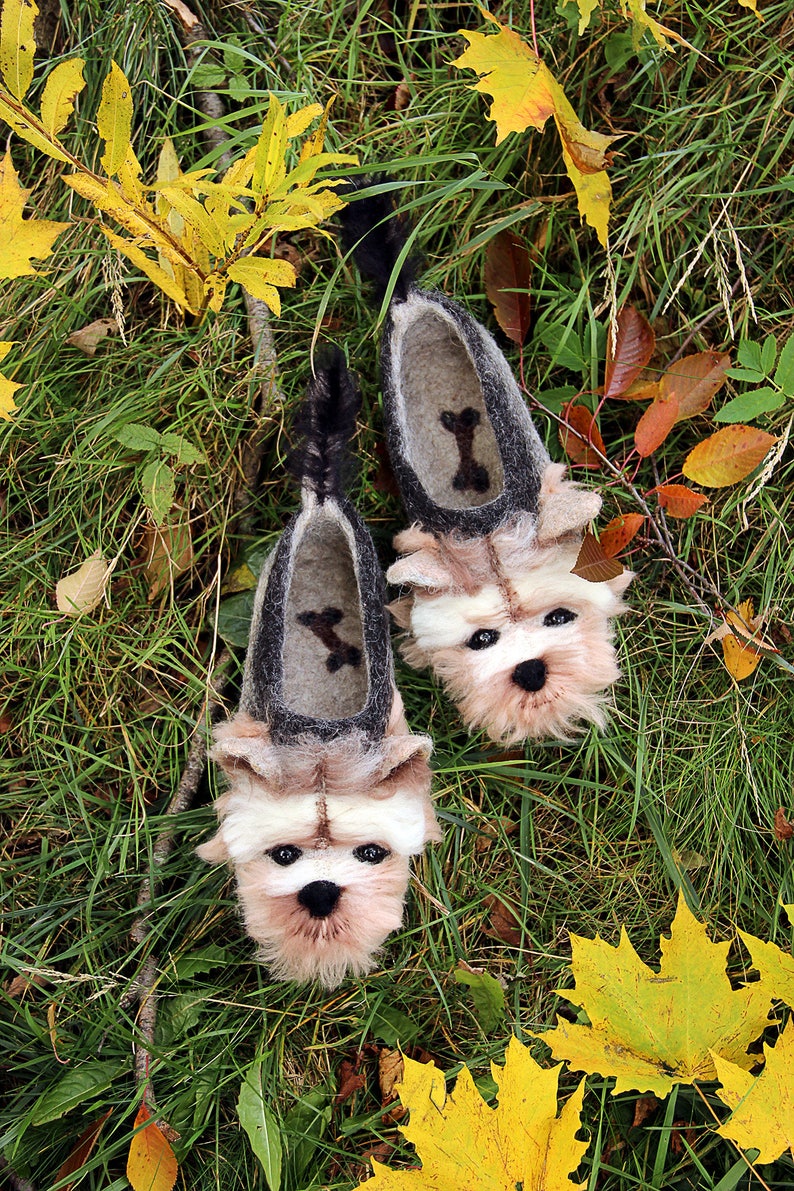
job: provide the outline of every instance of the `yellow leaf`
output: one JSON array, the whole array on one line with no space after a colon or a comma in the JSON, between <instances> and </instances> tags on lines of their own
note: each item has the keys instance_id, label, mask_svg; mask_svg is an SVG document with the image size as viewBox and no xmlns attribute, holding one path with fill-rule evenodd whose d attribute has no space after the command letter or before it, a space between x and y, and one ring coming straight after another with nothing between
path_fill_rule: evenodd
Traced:
<instances>
[{"instance_id":1,"label":"yellow leaf","mask_svg":"<svg viewBox=\"0 0 794 1191\"><path fill-rule=\"evenodd\" d=\"M86 84L82 73L85 62L78 58L61 63L55 67L48 77L41 100L41 120L44 127L50 135L55 136L65 127L74 109L74 99L84 88Z\"/></svg>"},{"instance_id":2,"label":"yellow leaf","mask_svg":"<svg viewBox=\"0 0 794 1191\"><path fill-rule=\"evenodd\" d=\"M557 1088L559 1067L546 1071L534 1062L526 1047L513 1037L509 1043L503 1068L492 1064L492 1073L498 1088L498 1107L490 1108L478 1093L467 1067L462 1068L452 1092L447 1097L443 1078L433 1063L419 1064L405 1057L403 1081L397 1087L402 1105L410 1111L410 1122L400 1130L415 1147L423 1169L397 1172L373 1160L374 1174L368 1185L375 1191L399 1191L403 1188L430 1191L475 1187L480 1191L510 1191L519 1186L525 1191L574 1191L586 1185L570 1181L569 1174L577 1168L589 1143L575 1140L580 1124L584 1080L557 1117Z\"/></svg>"},{"instance_id":3,"label":"yellow leaf","mask_svg":"<svg viewBox=\"0 0 794 1191\"><path fill-rule=\"evenodd\" d=\"M25 385L13 381L4 375L0 373L0 418L11 422L13 413L18 409L14 400L14 393ZM4 358L13 345L13 341L1 341L0 346L0 361Z\"/></svg>"},{"instance_id":4,"label":"yellow leaf","mask_svg":"<svg viewBox=\"0 0 794 1191\"><path fill-rule=\"evenodd\" d=\"M276 98L270 93L268 109L256 147L251 185L256 195L268 195L272 187L277 186L286 173L285 156L287 138L285 109Z\"/></svg>"},{"instance_id":5,"label":"yellow leaf","mask_svg":"<svg viewBox=\"0 0 794 1191\"><path fill-rule=\"evenodd\" d=\"M738 605L738 614L732 611L727 611L726 620L732 631L721 638L725 665L731 675L738 681L751 675L757 667L761 659L763 650L770 647L759 638L755 639L755 632L761 629L763 617L755 618L752 600L748 600ZM777 651L772 647L773 653Z\"/></svg>"},{"instance_id":6,"label":"yellow leaf","mask_svg":"<svg viewBox=\"0 0 794 1191\"><path fill-rule=\"evenodd\" d=\"M75 571L60 579L56 585L56 603L59 611L70 616L79 616L96 608L103 598L111 570L98 549Z\"/></svg>"},{"instance_id":7,"label":"yellow leaf","mask_svg":"<svg viewBox=\"0 0 794 1191\"><path fill-rule=\"evenodd\" d=\"M136 1116L135 1125L136 1131L131 1141L126 1170L127 1177L135 1191L171 1191L175 1184L178 1171L177 1161L169 1142L149 1113L148 1109L142 1104Z\"/></svg>"},{"instance_id":8,"label":"yellow leaf","mask_svg":"<svg viewBox=\"0 0 794 1191\"><path fill-rule=\"evenodd\" d=\"M781 950L774 943L764 941L739 930L739 936L750 954L753 967L760 973L761 981L766 985L773 1000L780 1000L790 1007L794 1007L794 956ZM794 907L784 907L791 921L794 921Z\"/></svg>"},{"instance_id":9,"label":"yellow leaf","mask_svg":"<svg viewBox=\"0 0 794 1191\"><path fill-rule=\"evenodd\" d=\"M531 126L541 132L549 116L554 113L555 103L552 91L553 77L542 62L514 31L498 24L499 33L486 35L464 30L458 31L469 41L469 47L452 64L457 67L473 69L483 77L471 89L492 95L493 102L487 117L497 124L497 145L511 132L522 132Z\"/></svg>"},{"instance_id":10,"label":"yellow leaf","mask_svg":"<svg viewBox=\"0 0 794 1191\"><path fill-rule=\"evenodd\" d=\"M55 238L70 225L66 223L31 218L22 219L26 200L30 192L21 188L8 151L0 163L0 279L10 279L27 275L37 275L38 271L31 265L31 258L39 259L47 256L52 252Z\"/></svg>"},{"instance_id":11,"label":"yellow leaf","mask_svg":"<svg viewBox=\"0 0 794 1191\"><path fill-rule=\"evenodd\" d=\"M152 600L173 585L174 579L192 566L194 557L190 519L187 511L173 507L163 525L148 525L144 531L145 575L150 585L147 599Z\"/></svg>"},{"instance_id":12,"label":"yellow leaf","mask_svg":"<svg viewBox=\"0 0 794 1191\"><path fill-rule=\"evenodd\" d=\"M322 117L317 130L306 140L301 148L300 164L308 159L321 153L324 144L330 112L335 100L335 96L331 96L323 110L319 113ZM304 109L294 114L298 117L310 109ZM286 135L290 136L288 120L288 131Z\"/></svg>"},{"instance_id":13,"label":"yellow leaf","mask_svg":"<svg viewBox=\"0 0 794 1191\"><path fill-rule=\"evenodd\" d=\"M314 103L306 106L289 115L286 120L286 131L287 139L293 139L303 133L314 119L324 114L324 109L320 104ZM333 96L325 109L326 113L333 101Z\"/></svg>"},{"instance_id":14,"label":"yellow leaf","mask_svg":"<svg viewBox=\"0 0 794 1191\"><path fill-rule=\"evenodd\" d=\"M0 363L8 355L11 349L15 344L16 341L0 341Z\"/></svg>"},{"instance_id":15,"label":"yellow leaf","mask_svg":"<svg viewBox=\"0 0 794 1191\"><path fill-rule=\"evenodd\" d=\"M227 274L230 279L238 282L254 297L264 301L277 316L281 312L280 296L274 286L294 287L297 277L295 269L288 261L248 256L233 263L227 270Z\"/></svg>"},{"instance_id":16,"label":"yellow leaf","mask_svg":"<svg viewBox=\"0 0 794 1191\"><path fill-rule=\"evenodd\" d=\"M3 0L2 11L0 15L0 71L10 92L20 100L24 98L33 78L35 49L34 22L39 10L35 0Z\"/></svg>"},{"instance_id":17,"label":"yellow leaf","mask_svg":"<svg viewBox=\"0 0 794 1191\"><path fill-rule=\"evenodd\" d=\"M160 188L160 192L171 206L194 231L203 245L216 257L223 257L225 249L223 231L214 221L200 202L179 187L168 186Z\"/></svg>"},{"instance_id":18,"label":"yellow leaf","mask_svg":"<svg viewBox=\"0 0 794 1191\"><path fill-rule=\"evenodd\" d=\"M773 445L778 441L776 437L762 430L742 424L734 424L725 427L698 443L689 453L683 465L683 474L689 479L707 487L724 487L735 483L749 475L764 459Z\"/></svg>"},{"instance_id":19,"label":"yellow leaf","mask_svg":"<svg viewBox=\"0 0 794 1191\"><path fill-rule=\"evenodd\" d=\"M605 171L594 173L582 173L576 166L563 143L563 158L567 172L576 190L579 214L595 230L600 243L606 249L608 237L608 225L612 193L611 183Z\"/></svg>"},{"instance_id":20,"label":"yellow leaf","mask_svg":"<svg viewBox=\"0 0 794 1191\"><path fill-rule=\"evenodd\" d=\"M152 260L134 243L116 235L102 225L101 230L112 245L125 256L160 289L183 309L196 315L201 311L193 306L177 280Z\"/></svg>"},{"instance_id":21,"label":"yellow leaf","mask_svg":"<svg viewBox=\"0 0 794 1191\"><path fill-rule=\"evenodd\" d=\"M593 13L599 6L600 0L576 0L580 16L578 28L579 36L588 28Z\"/></svg>"},{"instance_id":22,"label":"yellow leaf","mask_svg":"<svg viewBox=\"0 0 794 1191\"><path fill-rule=\"evenodd\" d=\"M118 171L118 180L123 196L134 206L146 206L144 195L144 189L141 179L141 167L131 145L128 145L124 160L121 164Z\"/></svg>"},{"instance_id":23,"label":"yellow leaf","mask_svg":"<svg viewBox=\"0 0 794 1191\"><path fill-rule=\"evenodd\" d=\"M559 1018L556 1028L539 1035L558 1059L567 1059L572 1069L617 1077L613 1095L632 1090L666 1096L674 1084L715 1079L711 1049L747 1069L757 1060L746 1049L764 1030L772 998L766 986L757 982L734 991L725 970L729 942L717 944L709 941L706 926L695 919L681 894L669 938L661 938L662 961L658 973L641 961L623 929L618 947L612 947L599 938L588 940L571 936L575 990L557 990L560 995L584 1009L591 1025L570 1024Z\"/></svg>"},{"instance_id":24,"label":"yellow leaf","mask_svg":"<svg viewBox=\"0 0 794 1191\"><path fill-rule=\"evenodd\" d=\"M639 46L646 31L651 35L660 47L666 50L673 50L668 41L672 40L697 53L694 46L675 31L662 25L647 14L646 9L646 0L621 0L621 6L624 17L628 17L632 24L632 36L635 47Z\"/></svg>"},{"instance_id":25,"label":"yellow leaf","mask_svg":"<svg viewBox=\"0 0 794 1191\"><path fill-rule=\"evenodd\" d=\"M772 1048L764 1043L765 1064L760 1074L755 1078L715 1052L713 1058L718 1080L723 1086L716 1091L720 1099L733 1110L729 1120L716 1130L720 1135L733 1141L742 1149L756 1149L760 1151L755 1161L760 1164L775 1162L788 1148L794 1156L794 1027L790 1020Z\"/></svg>"},{"instance_id":26,"label":"yellow leaf","mask_svg":"<svg viewBox=\"0 0 794 1191\"><path fill-rule=\"evenodd\" d=\"M60 144L46 132L40 120L21 103L7 94L0 92L0 118L10 125L16 134L45 154L57 160L68 162L72 160Z\"/></svg>"},{"instance_id":27,"label":"yellow leaf","mask_svg":"<svg viewBox=\"0 0 794 1191\"><path fill-rule=\"evenodd\" d=\"M117 173L125 160L130 143L133 109L130 84L118 65L113 60L110 74L104 80L101 100L96 117L99 136L105 143L105 151L100 159L103 167L110 178Z\"/></svg>"},{"instance_id":28,"label":"yellow leaf","mask_svg":"<svg viewBox=\"0 0 794 1191\"><path fill-rule=\"evenodd\" d=\"M760 22L764 19L762 14L758 11L757 4L757 0L738 0L739 5L751 10Z\"/></svg>"}]
</instances>

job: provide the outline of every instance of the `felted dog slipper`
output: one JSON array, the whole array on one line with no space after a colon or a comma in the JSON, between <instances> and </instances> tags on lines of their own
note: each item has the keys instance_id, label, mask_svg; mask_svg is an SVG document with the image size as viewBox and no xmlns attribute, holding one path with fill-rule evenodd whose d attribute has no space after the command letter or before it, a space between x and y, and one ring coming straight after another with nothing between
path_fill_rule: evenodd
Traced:
<instances>
[{"instance_id":1,"label":"felted dog slipper","mask_svg":"<svg viewBox=\"0 0 794 1191\"><path fill-rule=\"evenodd\" d=\"M316 980L332 988L347 974L360 975L374 967L373 954L401 922L411 856L440 835L430 799L429 738L409 733L394 680L381 571L370 535L342 491L342 467L358 408L358 395L340 353L310 384L301 416L305 443L293 461L301 484L302 506L286 528L258 583L238 714L215 730L212 754L227 776L229 790L216 801L219 832L197 852L210 863L228 862L234 868L247 931L259 944L261 957L276 979Z\"/></svg>"},{"instance_id":2,"label":"felted dog slipper","mask_svg":"<svg viewBox=\"0 0 794 1191\"><path fill-rule=\"evenodd\" d=\"M528 737L569 739L582 720L605 725L605 691L619 677L610 620L625 610L621 595L633 576L628 572L606 582L593 583L572 573L586 526L601 508L600 496L564 479L564 466L551 462L504 356L490 334L458 304L442 294L417 287L410 260L398 264L407 239L385 195L351 201L343 213L344 234L362 273L375 281L381 295L394 286L384 329L381 352L384 419L391 462L412 527L394 538L400 557L386 574L389 582L411 590L390 606L396 622L408 635L401 652L413 667L429 666L443 683L469 728L482 728L495 740L513 743Z\"/></svg>"}]
</instances>

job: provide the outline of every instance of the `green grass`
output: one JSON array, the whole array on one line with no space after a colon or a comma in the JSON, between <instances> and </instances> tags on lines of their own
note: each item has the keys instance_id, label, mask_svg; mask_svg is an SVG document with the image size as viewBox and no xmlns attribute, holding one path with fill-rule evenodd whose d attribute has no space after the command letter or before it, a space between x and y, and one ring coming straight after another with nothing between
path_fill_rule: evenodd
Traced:
<instances>
[{"instance_id":1,"label":"green grass","mask_svg":"<svg viewBox=\"0 0 794 1191\"><path fill-rule=\"evenodd\" d=\"M432 680L397 666L410 723L435 737L435 794L446 838L420 862L404 930L388 943L379 972L330 994L269 983L239 925L231 880L197 861L192 849L210 833L216 776L208 774L193 808L180 817L145 945L129 941L138 896L201 715L214 651L218 584L253 544L273 541L295 503L284 473L292 413L309 377L312 334L345 343L364 398L356 498L387 564L401 509L376 483L381 433L375 319L354 273L333 242L300 233L301 277L274 326L285 406L253 413L254 362L239 294L205 326L187 329L146 283L130 274L124 293L129 342L108 338L92 361L64 343L71 331L111 312L99 232L87 219L65 235L42 276L3 284L0 337L17 341L2 370L24 384L15 423L2 426L4 623L2 816L3 948L0 1151L16 1172L47 1189L85 1126L113 1108L78 1186L120 1189L139 1096L131 1066L139 1025L126 997L152 948L158 960L159 1015L151 1073L158 1111L179 1134L180 1186L230 1191L264 1185L234 1111L243 1072L259 1057L286 1149L284 1191L354 1187L368 1169L363 1155L384 1141L395 1165L413 1157L379 1103L376 1048L401 1042L427 1052L450 1074L465 1062L482 1081L514 1030L526 1041L565 1006L553 990L571 983L569 932L616 942L623 923L644 960L653 962L683 882L720 939L736 925L788 948L792 933L777 903L794 901L791 847L771 833L776 808L792 809L791 676L768 659L738 687L724 670L719 646L704 643L712 624L655 546L641 538L629 561L638 572L621 632L622 677L610 730L572 745L542 744L507 753L466 734ZM227 119L236 147L250 146L268 89L306 103L336 94L330 147L360 154L362 174L387 167L417 225L428 281L458 298L493 329L482 267L487 240L507 225L541 246L532 282L536 326L522 352L528 390L595 389L602 376L608 288L603 251L578 219L553 132L510 137L496 148L483 101L448 64L463 48L456 29L479 27L475 6L356 5L282 3L205 9L213 51L236 36L253 95ZM691 349L731 347L728 317L717 288L721 260L731 288L739 273L724 211L736 233L759 319L756 327L741 287L729 302L736 335L788 337L794 327L790 162L793 59L788 3L766 3L763 24L732 0L667 4L662 18L703 52L630 53L623 20L612 4L580 39L548 0L535 11L540 45L587 127L623 133L613 169L613 253L618 301L634 301L653 322L667 360L701 322ZM89 83L68 143L89 156L97 151L90 119L112 57L135 84L136 150L149 171L167 134L190 165L209 162L183 52L165 6L90 2L55 14L54 56L85 56ZM609 1080L589 1080L584 1119L592 1141L579 1175L590 1191L761 1187L732 1146L715 1140L706 1103L692 1088L679 1088L642 1127L632 1126L636 1096L611 1097ZM790 451L760 495L743 509L744 485L720 491L693 521L669 523L680 555L732 602L753 597L789 661L793 578ZM147 516L138 485L141 458L115 441L114 429L130 420L185 435L205 456L179 472L177 498L191 519L195 561L170 590L150 602L141 549ZM106 605L75 621L57 614L54 583L96 549L117 560ZM13 159L37 213L58 220L70 207L58 166L12 142ZM109 1064L107 1084L47 1123L31 1124L36 1099L94 1059ZM508 1016L497 1031L482 1031L469 992L450 975L460 959L504 980ZM267 442L253 534L232 507L244 441L261 433ZM681 424L658 454L659 476L672 477L711 423L706 416ZM620 459L632 441L636 407L613 402L600 419L611 459ZM568 325L585 347L578 370L555 361L543 325ZM367 1084L351 1099L334 1105L340 1061L360 1053ZM490 896L513 912L522 932L519 946L493 936ZM793 1164L788 1157L760 1171L767 1187L791 1187ZM630 495L610 483L602 520L633 507ZM494 10L528 36L529 4ZM389 99L404 78L411 104L396 112ZM559 458L555 423L539 414L538 423ZM636 480L643 491L659 482L647 462ZM34 981L21 996L7 989L18 972ZM791 405L763 423L780 434ZM706 244L686 283L671 297L702 244Z\"/></svg>"}]
</instances>

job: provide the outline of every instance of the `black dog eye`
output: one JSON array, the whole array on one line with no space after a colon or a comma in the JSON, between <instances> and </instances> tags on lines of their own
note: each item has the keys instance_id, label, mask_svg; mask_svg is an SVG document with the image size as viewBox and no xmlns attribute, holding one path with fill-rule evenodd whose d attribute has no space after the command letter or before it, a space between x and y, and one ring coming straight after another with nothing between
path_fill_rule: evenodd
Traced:
<instances>
[{"instance_id":1,"label":"black dog eye","mask_svg":"<svg viewBox=\"0 0 794 1191\"><path fill-rule=\"evenodd\" d=\"M496 644L499 639L500 635L499 631L494 629L478 629L465 643L469 649L476 650L480 650L488 648Z\"/></svg>"},{"instance_id":2,"label":"black dog eye","mask_svg":"<svg viewBox=\"0 0 794 1191\"><path fill-rule=\"evenodd\" d=\"M390 852L381 846L374 843L359 846L353 849L353 856L360 862L374 865L379 864L389 856Z\"/></svg>"},{"instance_id":3,"label":"black dog eye","mask_svg":"<svg viewBox=\"0 0 794 1191\"><path fill-rule=\"evenodd\" d=\"M277 864L283 867L290 866L300 859L302 855L302 850L294 845L282 845L269 850L266 854Z\"/></svg>"},{"instance_id":4,"label":"black dog eye","mask_svg":"<svg viewBox=\"0 0 794 1191\"><path fill-rule=\"evenodd\" d=\"M557 627L571 622L577 619L577 614L571 610L563 607L559 607L551 611L544 616L543 623L544 627Z\"/></svg>"}]
</instances>

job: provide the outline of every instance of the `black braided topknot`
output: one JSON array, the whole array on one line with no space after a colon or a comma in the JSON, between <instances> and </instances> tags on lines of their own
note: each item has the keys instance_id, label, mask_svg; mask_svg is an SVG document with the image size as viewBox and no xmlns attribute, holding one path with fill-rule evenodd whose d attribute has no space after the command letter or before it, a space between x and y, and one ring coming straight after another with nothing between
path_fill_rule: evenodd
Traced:
<instances>
[{"instance_id":1,"label":"black braided topknot","mask_svg":"<svg viewBox=\"0 0 794 1191\"><path fill-rule=\"evenodd\" d=\"M373 282L373 295L378 303L382 301L396 268L399 255L406 243L410 227L405 218L395 212L391 193L384 193L358 199L357 194L365 184L355 181L346 189L340 189L339 194L349 203L340 213L342 242L346 252L352 250L354 260L362 276ZM393 301L404 301L414 285L419 263L417 256L408 255L394 280ZM367 183L367 187L387 181L383 175Z\"/></svg>"},{"instance_id":2,"label":"black braided topknot","mask_svg":"<svg viewBox=\"0 0 794 1191\"><path fill-rule=\"evenodd\" d=\"M302 438L289 457L287 467L304 487L310 488L321 502L328 497L341 497L352 466L349 444L355 433L357 416L360 406L360 397L355 379L347 368L344 353L338 348L329 348L322 358L315 376L310 382L294 423L296 431Z\"/></svg>"}]
</instances>

